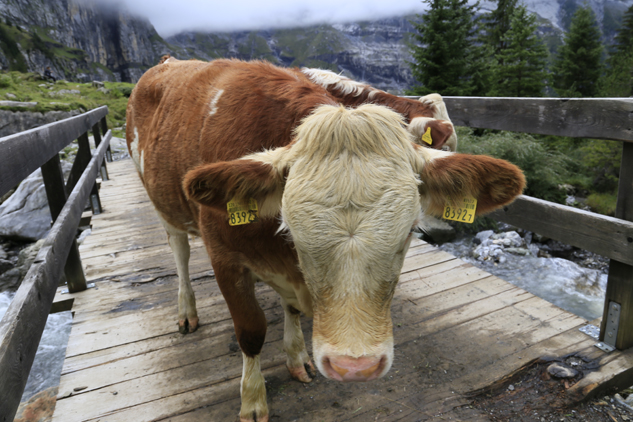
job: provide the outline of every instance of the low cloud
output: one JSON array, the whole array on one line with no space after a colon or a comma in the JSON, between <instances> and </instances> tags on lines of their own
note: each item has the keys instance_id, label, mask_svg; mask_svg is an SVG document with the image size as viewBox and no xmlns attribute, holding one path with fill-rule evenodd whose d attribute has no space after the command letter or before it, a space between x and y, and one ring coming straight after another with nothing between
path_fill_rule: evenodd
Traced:
<instances>
[{"instance_id":1,"label":"low cloud","mask_svg":"<svg viewBox=\"0 0 633 422\"><path fill-rule=\"evenodd\" d=\"M249 30L306 26L324 23L342 23L391 17L423 12L427 7L419 0L400 0L395 2L380 0L326 0L314 1L292 0L249 0L227 1L189 0L176 1L172 0L119 0L134 14L148 18L162 37L170 36L182 31L195 30L214 32L226 32L240 30Z\"/></svg>"}]
</instances>

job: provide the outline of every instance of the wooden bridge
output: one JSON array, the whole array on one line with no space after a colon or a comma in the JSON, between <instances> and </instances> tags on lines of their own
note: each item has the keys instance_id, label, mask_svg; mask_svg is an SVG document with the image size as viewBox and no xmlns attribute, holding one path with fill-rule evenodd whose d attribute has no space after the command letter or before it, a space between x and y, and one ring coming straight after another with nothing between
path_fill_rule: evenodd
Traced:
<instances>
[{"instance_id":1,"label":"wooden bridge","mask_svg":"<svg viewBox=\"0 0 633 422\"><path fill-rule=\"evenodd\" d=\"M266 380L271 421L358 421L485 420L489 416L472 401L474 392L503 392L498 400L519 401L527 374L545 361L565 361L580 369L580 375L561 382L551 381L543 403L536 403L526 408L572 404L613 387L626 387L633 384L633 350L627 342L633 331L632 272L613 271L614 263L626 268L633 264L633 224L628 214L613 219L548 203L542 205L554 219L542 218L539 200L522 196L518 203L522 210L510 206L495 215L503 220L521 220L526 228L539 232L550 226L548 236L567 241L571 229L574 243L613 258L605 313L616 302L620 313L613 343L619 349L608 353L594 346L597 341L578 330L588 322L419 240L411 244L392 306L395 348L394 365L386 377L366 384L341 384L319 376L309 385L292 380L285 366L285 355L282 350L283 314L276 293L263 284L256 289L270 327L260 359ZM239 390L242 357L234 336L232 322L200 239L193 239L190 268L201 324L194 334L180 335L176 325L178 284L175 265L162 228L129 159L107 164L107 180L102 180L99 196L104 211L92 217L92 232L79 249L85 280L96 287L65 294L68 286L57 287L53 309L72 309L74 315L53 421L213 421L236 420L240 405ZM584 132L572 136L588 136L633 141L633 101L620 100L587 101L533 100L534 107L517 99L445 99L455 124L506 129L510 118L491 118L496 114L521 114L521 121L537 116L556 101L551 120L564 132L584 124ZM21 302L8 312L0 324L0 420L12 421L30 366L28 351L33 348L22 326L26 314L47 306L33 286L38 275L28 274L24 293L15 294ZM633 198L630 143L624 142L620 200L625 203ZM95 178L110 136L103 124L100 129L92 121L86 126L105 138L88 168ZM306 318L302 322L309 351L312 323ZM600 119L581 111L583 107L603 109ZM487 113L471 111L475 100ZM623 128L616 136L606 130L618 125ZM612 325L603 322L602 339ZM618 206L620 211L633 212L633 207ZM66 270L73 291L73 274ZM56 279L45 284L55 289Z\"/></svg>"}]
</instances>

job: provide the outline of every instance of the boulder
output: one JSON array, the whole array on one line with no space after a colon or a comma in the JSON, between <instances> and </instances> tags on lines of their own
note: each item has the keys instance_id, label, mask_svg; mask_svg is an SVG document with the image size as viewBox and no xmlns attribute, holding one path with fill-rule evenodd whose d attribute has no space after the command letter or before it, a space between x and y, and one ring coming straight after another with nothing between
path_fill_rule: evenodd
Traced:
<instances>
[{"instance_id":1,"label":"boulder","mask_svg":"<svg viewBox=\"0 0 633 422\"><path fill-rule=\"evenodd\" d=\"M0 206L0 237L10 238L25 241L36 241L46 236L51 227L51 218L44 186L41 171L38 169L24 180L13 195Z\"/></svg>"},{"instance_id":2,"label":"boulder","mask_svg":"<svg viewBox=\"0 0 633 422\"><path fill-rule=\"evenodd\" d=\"M17 289L44 243L44 238L35 243L31 244L20 251L17 263L14 268L11 269L0 275L0 291Z\"/></svg>"}]
</instances>

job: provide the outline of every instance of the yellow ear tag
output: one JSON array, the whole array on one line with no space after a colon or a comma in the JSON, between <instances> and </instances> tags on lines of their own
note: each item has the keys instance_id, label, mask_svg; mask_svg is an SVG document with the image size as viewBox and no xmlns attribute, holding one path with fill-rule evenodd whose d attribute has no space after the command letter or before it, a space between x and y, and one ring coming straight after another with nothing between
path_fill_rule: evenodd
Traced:
<instances>
[{"instance_id":1,"label":"yellow ear tag","mask_svg":"<svg viewBox=\"0 0 633 422\"><path fill-rule=\"evenodd\" d=\"M453 204L446 203L443 214L443 218L449 220L457 221L467 223L473 223L475 215L477 203L477 199L470 197L464 197L461 201L457 201Z\"/></svg>"},{"instance_id":2,"label":"yellow ear tag","mask_svg":"<svg viewBox=\"0 0 633 422\"><path fill-rule=\"evenodd\" d=\"M234 198L227 203L227 209L229 217L229 225L234 226L248 224L259 221L257 202L255 199L251 198L247 200Z\"/></svg>"},{"instance_id":3,"label":"yellow ear tag","mask_svg":"<svg viewBox=\"0 0 633 422\"><path fill-rule=\"evenodd\" d=\"M427 144L432 145L433 141L432 142L431 131L431 127L429 126L426 131L422 136L422 140L427 143Z\"/></svg>"}]
</instances>

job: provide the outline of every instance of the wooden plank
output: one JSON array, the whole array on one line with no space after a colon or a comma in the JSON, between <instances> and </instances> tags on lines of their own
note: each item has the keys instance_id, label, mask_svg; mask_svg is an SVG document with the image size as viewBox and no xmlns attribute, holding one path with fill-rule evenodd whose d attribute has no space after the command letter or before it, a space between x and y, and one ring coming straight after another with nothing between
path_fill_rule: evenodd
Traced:
<instances>
[{"instance_id":1,"label":"wooden plank","mask_svg":"<svg viewBox=\"0 0 633 422\"><path fill-rule=\"evenodd\" d=\"M605 306L602 320L600 337L601 341L605 341L605 333L611 301L619 304L621 308L617 337L615 344L617 348L621 350L633 347L633 260L622 259L621 257L611 257L605 300ZM618 197L615 216L629 222L633 221L633 145L624 143L619 179ZM633 245L633 235L627 238L629 245ZM633 252L629 252L629 257L633 257Z\"/></svg>"},{"instance_id":2,"label":"wooden plank","mask_svg":"<svg viewBox=\"0 0 633 422\"><path fill-rule=\"evenodd\" d=\"M90 188L96 178L99 168L98 164L106 149L108 143L103 143L70 196L46 239L43 245L0 323L0 390L0 414L12 421L19 405L20 400L53 300L62 268L73 240L76 234L77 226L84 208Z\"/></svg>"},{"instance_id":3,"label":"wooden plank","mask_svg":"<svg viewBox=\"0 0 633 422\"><path fill-rule=\"evenodd\" d=\"M633 222L623 219L606 216L571 207L558 204L532 197L521 195L511 204L489 214L489 216L512 225L541 234L560 241L628 264L633 266Z\"/></svg>"},{"instance_id":4,"label":"wooden plank","mask_svg":"<svg viewBox=\"0 0 633 422\"><path fill-rule=\"evenodd\" d=\"M504 98L482 97L443 97L450 117L454 125L559 136L607 139L633 142L633 99L624 98Z\"/></svg>"},{"instance_id":5,"label":"wooden plank","mask_svg":"<svg viewBox=\"0 0 633 422\"><path fill-rule=\"evenodd\" d=\"M2 165L0 165L0 196L16 186L31 173L41 166L67 145L91 128L93 124L108 113L107 105L86 113L6 137L0 139L0 157L2 157Z\"/></svg>"}]
</instances>

